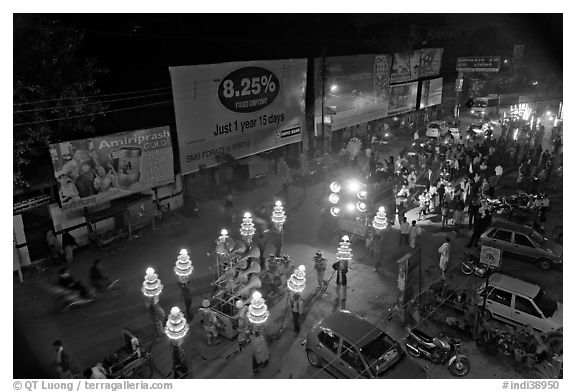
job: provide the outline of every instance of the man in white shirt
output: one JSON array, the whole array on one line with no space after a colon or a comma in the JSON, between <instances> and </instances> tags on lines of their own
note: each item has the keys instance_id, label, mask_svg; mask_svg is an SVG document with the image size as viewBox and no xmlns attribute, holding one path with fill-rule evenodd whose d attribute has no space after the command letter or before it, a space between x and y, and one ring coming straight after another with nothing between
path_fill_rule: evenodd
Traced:
<instances>
[{"instance_id":1,"label":"man in white shirt","mask_svg":"<svg viewBox=\"0 0 576 392\"><path fill-rule=\"evenodd\" d=\"M402 245L403 241L406 245L409 245L409 231L410 227L406 217L403 217L402 221L400 224L400 236L399 245Z\"/></svg>"},{"instance_id":2,"label":"man in white shirt","mask_svg":"<svg viewBox=\"0 0 576 392\"><path fill-rule=\"evenodd\" d=\"M446 276L445 275L447 268L450 256L451 251L450 238L446 237L445 241L438 250L440 254L439 268L440 268L442 276L442 280L446 280Z\"/></svg>"}]
</instances>

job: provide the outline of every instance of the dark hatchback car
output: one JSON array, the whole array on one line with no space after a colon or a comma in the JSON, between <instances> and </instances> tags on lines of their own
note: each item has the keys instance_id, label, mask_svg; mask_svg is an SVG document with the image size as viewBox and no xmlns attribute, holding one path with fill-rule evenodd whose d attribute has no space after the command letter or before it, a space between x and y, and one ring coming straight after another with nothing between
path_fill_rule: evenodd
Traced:
<instances>
[{"instance_id":1,"label":"dark hatchback car","mask_svg":"<svg viewBox=\"0 0 576 392\"><path fill-rule=\"evenodd\" d=\"M426 372L415 362L407 357L400 344L387 335L383 330L364 319L347 311L339 311L327 317L316 325L308 334L306 342L306 352L309 362L316 367L323 368L338 378L376 378L409 379L426 378Z\"/></svg>"}]
</instances>

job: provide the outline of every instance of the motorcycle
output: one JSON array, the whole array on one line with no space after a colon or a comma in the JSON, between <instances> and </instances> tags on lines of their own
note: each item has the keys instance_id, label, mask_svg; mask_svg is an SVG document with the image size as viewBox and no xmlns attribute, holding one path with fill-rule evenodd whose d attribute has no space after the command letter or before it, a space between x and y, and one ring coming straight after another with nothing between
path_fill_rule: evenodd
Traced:
<instances>
[{"instance_id":1,"label":"motorcycle","mask_svg":"<svg viewBox=\"0 0 576 392\"><path fill-rule=\"evenodd\" d=\"M60 304L62 312L66 312L73 309L90 303L95 300L92 298L88 298L81 296L79 292L75 290L68 289L58 286L53 288L54 293L57 295L59 304Z\"/></svg>"},{"instance_id":2,"label":"motorcycle","mask_svg":"<svg viewBox=\"0 0 576 392\"><path fill-rule=\"evenodd\" d=\"M412 357L421 357L430 361L435 364L444 364L448 363L448 369L452 375L459 377L467 375L470 370L470 363L466 356L460 354L460 340L454 338L446 337L441 335L440 338L431 337L414 327L413 329L408 329L409 333L405 343L407 351Z\"/></svg>"},{"instance_id":3,"label":"motorcycle","mask_svg":"<svg viewBox=\"0 0 576 392\"><path fill-rule=\"evenodd\" d=\"M474 274L480 277L484 277L486 275L487 271L486 267L479 262L479 258L475 256L470 254L469 252L465 252L464 256L461 258L460 262L461 266L461 270L465 275L469 275Z\"/></svg>"}]
</instances>

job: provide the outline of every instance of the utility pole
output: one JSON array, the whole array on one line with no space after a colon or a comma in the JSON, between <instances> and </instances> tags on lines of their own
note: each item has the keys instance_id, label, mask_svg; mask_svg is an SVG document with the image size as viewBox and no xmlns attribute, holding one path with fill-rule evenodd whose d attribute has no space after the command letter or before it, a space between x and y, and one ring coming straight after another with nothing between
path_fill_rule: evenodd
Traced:
<instances>
[{"instance_id":1,"label":"utility pole","mask_svg":"<svg viewBox=\"0 0 576 392\"><path fill-rule=\"evenodd\" d=\"M455 91L456 89L456 96L454 112L454 116L455 120L458 120L460 112L460 104L459 106L460 93L462 90L464 73L462 72L458 72L458 76L456 80Z\"/></svg>"},{"instance_id":2,"label":"utility pole","mask_svg":"<svg viewBox=\"0 0 576 392\"><path fill-rule=\"evenodd\" d=\"M325 97L325 54L326 50L324 49L322 54L321 63L321 152L323 156L325 148L324 146L325 142L325 123L324 115Z\"/></svg>"}]
</instances>

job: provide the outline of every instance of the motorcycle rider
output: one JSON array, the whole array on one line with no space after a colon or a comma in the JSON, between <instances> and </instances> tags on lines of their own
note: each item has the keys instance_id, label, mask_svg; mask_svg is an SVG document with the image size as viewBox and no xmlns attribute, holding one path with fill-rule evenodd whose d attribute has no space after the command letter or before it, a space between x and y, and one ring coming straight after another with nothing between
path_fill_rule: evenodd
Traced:
<instances>
[{"instance_id":1,"label":"motorcycle rider","mask_svg":"<svg viewBox=\"0 0 576 392\"><path fill-rule=\"evenodd\" d=\"M111 279L104 273L102 268L100 259L95 259L90 269L89 273L90 285L96 289L96 291L101 292L105 290L111 283Z\"/></svg>"},{"instance_id":2,"label":"motorcycle rider","mask_svg":"<svg viewBox=\"0 0 576 392\"><path fill-rule=\"evenodd\" d=\"M90 299L89 293L85 286L74 278L72 276L68 267L62 267L59 272L57 284L64 289L78 294L81 298L86 299Z\"/></svg>"}]
</instances>

